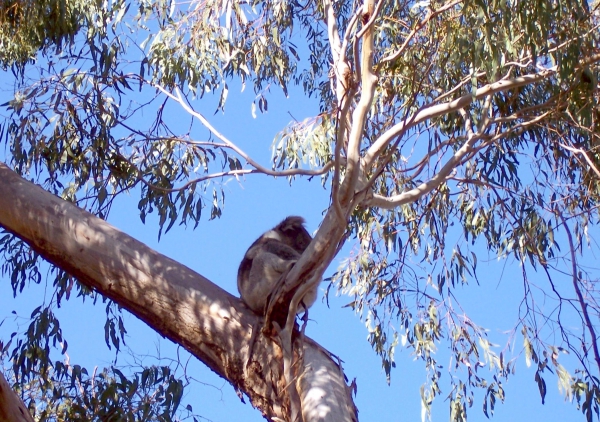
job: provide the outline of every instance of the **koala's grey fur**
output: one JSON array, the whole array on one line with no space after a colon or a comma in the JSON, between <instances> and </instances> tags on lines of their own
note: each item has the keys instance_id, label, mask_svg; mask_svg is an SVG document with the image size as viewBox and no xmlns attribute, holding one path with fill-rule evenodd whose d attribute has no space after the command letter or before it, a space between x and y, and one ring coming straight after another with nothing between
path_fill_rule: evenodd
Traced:
<instances>
[{"instance_id":1,"label":"koala's grey fur","mask_svg":"<svg viewBox=\"0 0 600 422\"><path fill-rule=\"evenodd\" d=\"M289 216L276 226L259 237L248 249L239 267L237 281L240 294L242 299L248 307L258 314L263 315L271 293L276 286L280 278L298 259L311 242L312 238L304 226L305 220L298 216ZM314 291L309 291L304 297L302 301L306 310L316 301L316 286Z\"/></svg>"}]
</instances>

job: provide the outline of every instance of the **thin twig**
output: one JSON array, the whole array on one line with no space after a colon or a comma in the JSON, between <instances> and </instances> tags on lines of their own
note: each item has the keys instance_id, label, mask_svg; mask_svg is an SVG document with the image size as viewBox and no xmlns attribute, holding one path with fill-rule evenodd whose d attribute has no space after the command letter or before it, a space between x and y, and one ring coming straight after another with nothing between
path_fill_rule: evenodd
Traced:
<instances>
[{"instance_id":1,"label":"thin twig","mask_svg":"<svg viewBox=\"0 0 600 422\"><path fill-rule=\"evenodd\" d=\"M452 7L462 2L462 0L457 0L449 3L434 11L431 9L428 10L427 15L423 19L411 32L406 38L404 42L400 48L394 53L384 58L379 62L380 64L396 60L404 51L417 32L421 30L432 18L442 13Z\"/></svg>"},{"instance_id":2,"label":"thin twig","mask_svg":"<svg viewBox=\"0 0 600 422\"><path fill-rule=\"evenodd\" d=\"M586 151L581 148L579 148L571 147L565 144L559 143L560 146L574 153L582 155L590 167L599 178L600 176L600 171L592 161L588 155Z\"/></svg>"},{"instance_id":3,"label":"thin twig","mask_svg":"<svg viewBox=\"0 0 600 422\"><path fill-rule=\"evenodd\" d=\"M329 162L321 169L316 170L294 169L290 169L279 171L272 170L262 166L254 160L246 153L234 143L214 128L206 118L200 113L196 111L184 101L181 91L177 88L175 90L175 95L159 85L153 84L154 87L159 90L167 96L175 101L191 115L195 117L216 137L223 142L226 146L234 151L244 159L250 165L255 168L258 172L277 177L295 175L308 175L312 176L326 173L333 166L333 162Z\"/></svg>"},{"instance_id":4,"label":"thin twig","mask_svg":"<svg viewBox=\"0 0 600 422\"><path fill-rule=\"evenodd\" d=\"M600 370L600 353L598 349L596 334L587 309L587 304L584 299L579 284L577 273L577 266L575 249L571 232L563 215L559 214L566 232L570 250L572 270L572 281L583 315L587 327L590 333L591 338L591 342L595 360L599 370Z\"/></svg>"}]
</instances>

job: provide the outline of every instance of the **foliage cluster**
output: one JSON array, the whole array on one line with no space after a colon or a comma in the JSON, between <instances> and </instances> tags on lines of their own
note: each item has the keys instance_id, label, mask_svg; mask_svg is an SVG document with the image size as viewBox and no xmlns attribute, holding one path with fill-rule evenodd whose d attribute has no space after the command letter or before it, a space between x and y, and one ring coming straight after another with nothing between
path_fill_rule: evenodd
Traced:
<instances>
[{"instance_id":1,"label":"foliage cluster","mask_svg":"<svg viewBox=\"0 0 600 422\"><path fill-rule=\"evenodd\" d=\"M34 0L7 0L0 3L0 65L4 69L12 65L17 70L23 71L27 62L34 62L39 51L50 53L51 51L60 52L64 46L71 46L74 42L74 38L81 27L85 19L94 17L93 13L99 3L80 0L67 1L55 0L38 1Z\"/></svg>"}]
</instances>

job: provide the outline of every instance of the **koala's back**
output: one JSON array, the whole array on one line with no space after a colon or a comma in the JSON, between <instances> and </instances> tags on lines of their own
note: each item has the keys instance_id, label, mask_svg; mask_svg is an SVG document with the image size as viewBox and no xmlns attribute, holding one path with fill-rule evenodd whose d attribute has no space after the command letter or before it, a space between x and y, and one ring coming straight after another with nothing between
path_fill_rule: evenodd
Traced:
<instances>
[{"instance_id":1,"label":"koala's back","mask_svg":"<svg viewBox=\"0 0 600 422\"><path fill-rule=\"evenodd\" d=\"M276 226L259 237L248 249L238 269L238 289L243 300L252 310L260 314L264 313L264 309L270 295L281 277L298 259L313 239L303 226L304 218L296 216L289 216ZM315 301L317 291L308 293L304 303L309 306Z\"/></svg>"}]
</instances>

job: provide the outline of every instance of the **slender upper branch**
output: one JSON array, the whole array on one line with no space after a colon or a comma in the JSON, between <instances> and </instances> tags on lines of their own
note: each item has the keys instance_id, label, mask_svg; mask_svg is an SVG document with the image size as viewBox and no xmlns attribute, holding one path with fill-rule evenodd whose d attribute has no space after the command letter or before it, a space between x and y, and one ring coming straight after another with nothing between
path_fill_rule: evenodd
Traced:
<instances>
[{"instance_id":1,"label":"slender upper branch","mask_svg":"<svg viewBox=\"0 0 600 422\"><path fill-rule=\"evenodd\" d=\"M310 170L306 169L290 169L279 171L270 171L267 173L257 169L243 169L226 171L213 173L190 180L180 186L173 188L164 188L150 183L141 176L138 177L139 180L151 189L167 193L183 191L192 185L207 180L230 176L238 178L240 176L251 174L264 173L278 177L283 177L299 175L312 176L318 176L329 172L333 165L333 161L329 161L326 165L319 169ZM136 168L139 173L141 171Z\"/></svg>"},{"instance_id":2,"label":"slender upper branch","mask_svg":"<svg viewBox=\"0 0 600 422\"><path fill-rule=\"evenodd\" d=\"M582 155L592 171L600 178L600 171L597 167L593 162L586 151L584 150L585 149L572 147L562 143L559 143L560 146L574 153Z\"/></svg>"},{"instance_id":3,"label":"slender upper branch","mask_svg":"<svg viewBox=\"0 0 600 422\"><path fill-rule=\"evenodd\" d=\"M435 10L429 9L426 15L421 22L419 22L406 38L403 43L398 50L382 59L379 63L382 64L387 62L391 62L395 60L403 54L406 48L414 37L418 31L419 31L434 17L454 6L462 2L464 0L454 0L439 8Z\"/></svg>"},{"instance_id":4,"label":"slender upper branch","mask_svg":"<svg viewBox=\"0 0 600 422\"><path fill-rule=\"evenodd\" d=\"M579 285L580 283L578 275L578 268L576 258L575 246L570 229L564 217L560 215L567 237L571 256L572 274L572 281L583 316L585 324L590 333L592 348L594 356L594 359L599 370L600 370L600 352L598 346L598 338L596 335L593 322L591 320L588 310L588 304L583 296L582 292Z\"/></svg>"},{"instance_id":5,"label":"slender upper branch","mask_svg":"<svg viewBox=\"0 0 600 422\"><path fill-rule=\"evenodd\" d=\"M338 197L339 187L341 154L342 146L346 144L348 126L350 125L348 115L352 101L349 82L351 78L350 68L346 61L346 48L354 27L360 16L360 12L356 12L349 22L346 33L342 41L341 40L334 10L331 1L325 0L324 3L326 24L327 24L330 49L333 60L333 65L332 69L335 76L335 87L331 87L335 92L337 103L336 128L334 159L334 171L332 187L332 204L340 218L343 218L343 212L340 210Z\"/></svg>"},{"instance_id":6,"label":"slender upper branch","mask_svg":"<svg viewBox=\"0 0 600 422\"><path fill-rule=\"evenodd\" d=\"M346 61L345 47L347 44L347 40L345 37L343 43L340 36L334 8L330 0L324 1L325 15L328 32L329 43L333 61L333 71L335 75L335 91L339 109L344 108L344 102L348 101L347 91L350 87L351 71L349 66ZM355 19L351 19L347 35L352 31L352 27L355 23Z\"/></svg>"},{"instance_id":7,"label":"slender upper branch","mask_svg":"<svg viewBox=\"0 0 600 422\"><path fill-rule=\"evenodd\" d=\"M336 62L340 59L341 51L341 40L339 35L339 31L336 18L334 9L332 4L330 0L325 0L324 3L325 15L327 23L328 31L328 38L333 60Z\"/></svg>"},{"instance_id":8,"label":"slender upper branch","mask_svg":"<svg viewBox=\"0 0 600 422\"><path fill-rule=\"evenodd\" d=\"M457 99L441 104L427 105L408 118L400 122L393 126L381 135L369 148L364 158L364 164L367 169L395 137L400 135L407 130L424 121L449 113L454 112L466 107L475 100L479 99L522 86L538 82L548 78L556 73L557 67L555 66L537 73L523 76L508 80L503 80L486 85L480 88L474 94L467 94Z\"/></svg>"},{"instance_id":9,"label":"slender upper branch","mask_svg":"<svg viewBox=\"0 0 600 422\"><path fill-rule=\"evenodd\" d=\"M385 208L392 208L406 203L413 202L437 187L446 180L450 174L461 162L463 158L471 153L476 142L483 137L485 132L489 126L490 120L489 113L491 109L491 96L486 98L483 110L484 117L478 125L476 133L470 126L466 128L468 135L467 140L463 145L446 163L439 172L430 179L417 187L401 194L387 198L379 195L374 195L374 197L366 202L370 205L376 205ZM465 121L470 121L470 118L466 118Z\"/></svg>"},{"instance_id":10,"label":"slender upper branch","mask_svg":"<svg viewBox=\"0 0 600 422\"><path fill-rule=\"evenodd\" d=\"M358 180L361 167L360 162L361 158L360 151L366 119L373 100L377 78L372 69L373 63L373 27L371 24L364 33L362 40L361 63L361 96L358 104L352 114L352 125L348 141L346 174L340 194L340 199L343 204L348 205L354 192ZM372 19L375 8L374 1L370 0L363 4L363 20L367 23Z\"/></svg>"},{"instance_id":11,"label":"slender upper branch","mask_svg":"<svg viewBox=\"0 0 600 422\"><path fill-rule=\"evenodd\" d=\"M266 168L254 160L246 153L234 143L214 128L206 118L200 113L196 111L185 102L179 89L176 89L176 94L171 93L159 85L153 85L170 98L174 100L191 115L195 117L216 137L223 142L222 147L230 148L248 162L248 164L257 170L240 170L241 174L248 173L262 173L273 176L282 177L296 175L305 175L312 176L324 174L330 170L334 163L331 161L320 169L289 169L278 171ZM215 177L220 177L227 174L218 173L214 176L208 175L191 182L195 182Z\"/></svg>"},{"instance_id":12,"label":"slender upper branch","mask_svg":"<svg viewBox=\"0 0 600 422\"><path fill-rule=\"evenodd\" d=\"M462 158L470 152L473 147L475 142L481 137L476 134L472 134L463 145L444 165L440 171L429 180L425 182L413 189L391 197L385 197L381 195L374 194L373 197L365 202L367 206L374 206L387 209L393 208L407 203L414 202L434 189L444 182L457 165L461 162Z\"/></svg>"}]
</instances>

